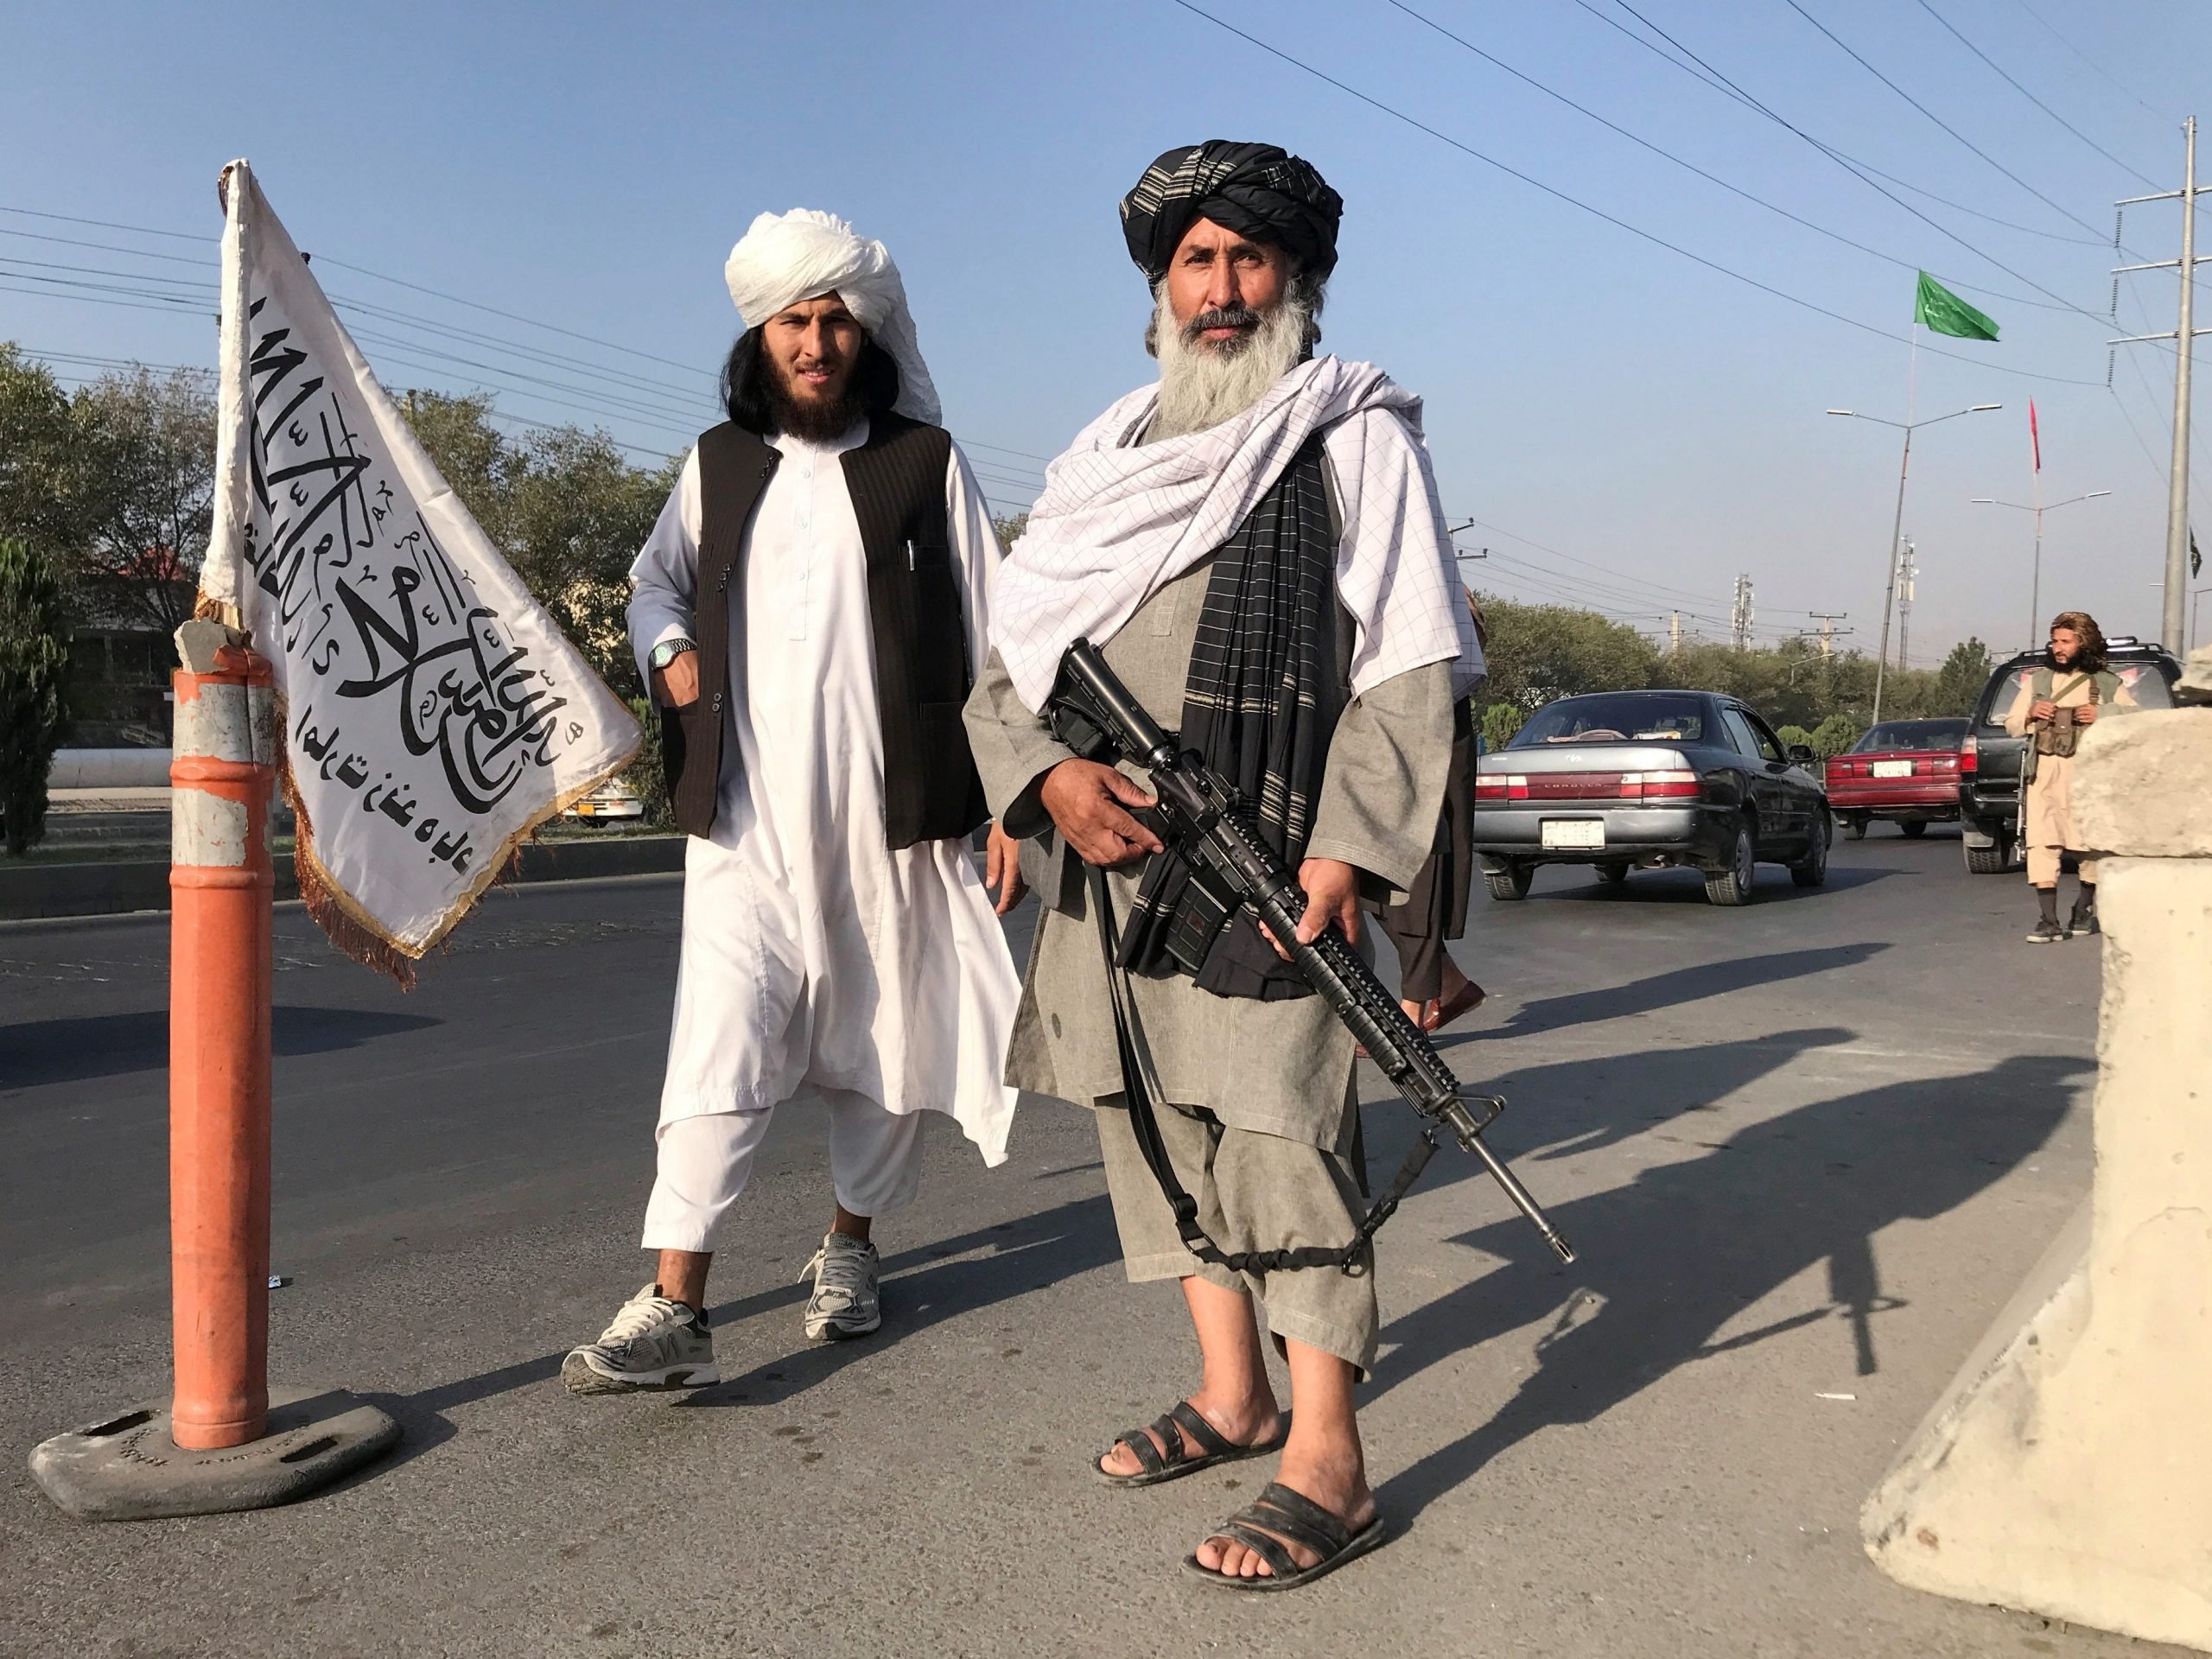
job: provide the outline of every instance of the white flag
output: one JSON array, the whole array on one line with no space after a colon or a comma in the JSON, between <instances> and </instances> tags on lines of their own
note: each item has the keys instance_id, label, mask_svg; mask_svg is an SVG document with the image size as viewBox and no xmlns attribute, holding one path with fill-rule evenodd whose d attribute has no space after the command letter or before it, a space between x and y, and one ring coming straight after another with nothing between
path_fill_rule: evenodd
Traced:
<instances>
[{"instance_id":1,"label":"white flag","mask_svg":"<svg viewBox=\"0 0 2212 1659\"><path fill-rule=\"evenodd\" d=\"M226 169L216 502L201 594L236 609L255 649L271 661L299 821L296 863L303 898L341 947L400 975L460 919L530 831L620 769L639 746L639 728L512 571L438 472L366 364L242 160Z\"/></svg>"}]
</instances>

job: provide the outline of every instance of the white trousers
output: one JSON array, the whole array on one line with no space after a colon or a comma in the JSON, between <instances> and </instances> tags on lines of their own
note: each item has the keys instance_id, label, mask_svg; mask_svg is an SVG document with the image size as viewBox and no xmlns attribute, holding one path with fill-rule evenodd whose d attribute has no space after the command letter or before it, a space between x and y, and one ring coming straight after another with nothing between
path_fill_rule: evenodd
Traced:
<instances>
[{"instance_id":1,"label":"white trousers","mask_svg":"<svg viewBox=\"0 0 2212 1659\"><path fill-rule=\"evenodd\" d=\"M775 1108L691 1115L662 1122L658 1130L658 1174L645 1213L642 1248L706 1253L717 1223L744 1191ZM810 1091L819 1096L828 1111L830 1171L836 1201L852 1215L880 1218L911 1205L919 1189L925 1112L894 1114L863 1094L818 1087Z\"/></svg>"}]
</instances>

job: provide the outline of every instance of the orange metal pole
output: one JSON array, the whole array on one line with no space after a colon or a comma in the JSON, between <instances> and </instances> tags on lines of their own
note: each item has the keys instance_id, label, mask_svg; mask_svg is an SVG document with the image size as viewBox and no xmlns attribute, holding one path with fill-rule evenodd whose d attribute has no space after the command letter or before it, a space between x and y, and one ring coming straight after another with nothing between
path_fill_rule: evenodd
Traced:
<instances>
[{"instance_id":1,"label":"orange metal pole","mask_svg":"<svg viewBox=\"0 0 2212 1659\"><path fill-rule=\"evenodd\" d=\"M263 1437L268 1419L267 1328L270 1198L270 1033L273 874L267 830L274 772L273 694L268 662L234 645L217 653L211 673L175 673L175 732L172 767L171 1195L175 1389L171 1433L178 1447L196 1451L240 1446Z\"/></svg>"}]
</instances>

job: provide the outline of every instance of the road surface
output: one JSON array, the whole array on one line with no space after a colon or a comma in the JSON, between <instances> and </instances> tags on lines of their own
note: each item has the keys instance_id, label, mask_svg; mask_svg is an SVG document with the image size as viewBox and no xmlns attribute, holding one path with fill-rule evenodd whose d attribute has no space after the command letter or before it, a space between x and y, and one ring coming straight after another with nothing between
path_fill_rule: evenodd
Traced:
<instances>
[{"instance_id":1,"label":"road surface","mask_svg":"<svg viewBox=\"0 0 2212 1659\"><path fill-rule=\"evenodd\" d=\"M1513 1102L1492 1135L1582 1253L1565 1269L1457 1152L1445 1152L1379 1242L1384 1355L1362 1409L1373 1478L1398 1535L1384 1550L1292 1597L1239 1598L1185 1579L1177 1562L1265 1477L1249 1465L1133 1494L1092 1484L1087 1456L1196 1381L1174 1291L1124 1285L1088 1116L1056 1102L1026 1104L1007 1164L988 1173L944 1122L919 1205L883 1229L886 1327L874 1340L810 1348L792 1278L826 1227L830 1200L816 1115L789 1109L724 1240L713 1277L721 1385L686 1395L572 1400L555 1373L650 1272L636 1246L672 985L681 890L673 878L535 887L492 896L407 997L333 953L295 906L277 916L275 1217L272 1376L371 1394L405 1423L400 1452L342 1489L286 1510L207 1520L88 1527L49 1508L22 1465L37 1439L167 1391L164 918L0 927L0 1654L42 1655L1046 1655L2102 1656L2156 1649L1898 1588L1861 1553L1858 1504L2088 1186L2098 946L2031 949L2024 883L1964 874L1955 838L1877 833L1838 845L1829 887L1806 893L1766 868L1752 908L1713 909L1691 875L1641 874L1617 895L1576 873L1544 872L1526 903L1477 901L1459 958L1493 993L1446 1052ZM1410 1134L1404 1108L1376 1100L1368 1113L1376 1166L1391 1168Z\"/></svg>"}]
</instances>

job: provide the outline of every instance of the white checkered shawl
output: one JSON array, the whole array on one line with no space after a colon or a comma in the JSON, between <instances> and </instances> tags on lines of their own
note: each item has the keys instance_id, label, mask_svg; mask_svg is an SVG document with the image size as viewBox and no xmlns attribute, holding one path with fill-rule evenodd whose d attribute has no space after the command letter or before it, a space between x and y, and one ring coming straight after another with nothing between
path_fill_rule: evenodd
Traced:
<instances>
[{"instance_id":1,"label":"white checkered shawl","mask_svg":"<svg viewBox=\"0 0 2212 1659\"><path fill-rule=\"evenodd\" d=\"M1292 369L1249 410L1217 427L1152 444L1135 444L1158 403L1155 385L1120 398L1047 467L1046 489L992 588L992 640L1022 702L1041 711L1067 645L1082 637L1099 645L1112 638L1154 591L1213 552L1233 534L1311 435L1320 430L1343 522L1337 570L1338 595L1357 627L1350 680L1354 696L1406 671L1456 658L1458 686L1470 688L1484 670L1419 427L1421 401L1372 365L1322 356Z\"/></svg>"}]
</instances>

